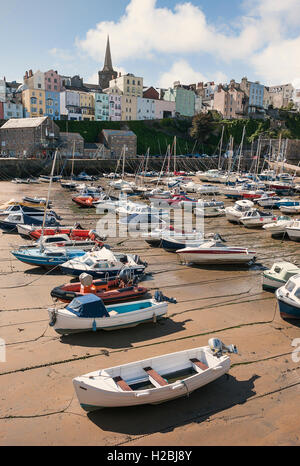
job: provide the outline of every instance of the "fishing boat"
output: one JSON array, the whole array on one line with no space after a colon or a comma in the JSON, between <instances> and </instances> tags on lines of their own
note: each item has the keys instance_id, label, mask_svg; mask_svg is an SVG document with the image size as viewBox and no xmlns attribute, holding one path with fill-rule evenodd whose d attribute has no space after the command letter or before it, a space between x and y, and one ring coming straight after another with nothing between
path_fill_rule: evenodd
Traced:
<instances>
[{"instance_id":1,"label":"fishing boat","mask_svg":"<svg viewBox=\"0 0 300 466\"><path fill-rule=\"evenodd\" d=\"M55 331L62 335L92 331L105 330L109 331L123 328L134 327L142 323L153 321L155 322L168 312L168 307L167 302L160 302L155 299L149 299L136 302L121 303L105 306L101 298L93 294L88 294L83 296L77 297L66 307L61 309L49 309L50 324Z\"/></svg>"},{"instance_id":2,"label":"fishing boat","mask_svg":"<svg viewBox=\"0 0 300 466\"><path fill-rule=\"evenodd\" d=\"M83 256L87 253L82 249L78 249L55 247L45 247L40 246L35 248L22 248L18 250L11 251L15 258L22 262L26 264L48 268L52 269L53 268L77 257Z\"/></svg>"},{"instance_id":3,"label":"fishing boat","mask_svg":"<svg viewBox=\"0 0 300 466\"><path fill-rule=\"evenodd\" d=\"M86 274L82 274L79 278L81 282L65 284L54 288L51 292L51 297L67 304L77 297L83 296L89 294L94 294L103 300L104 304L119 303L119 302L132 301L136 299L139 299L149 292L147 288L136 285L134 281L128 280L120 277L110 280L93 280L93 276Z\"/></svg>"},{"instance_id":4,"label":"fishing boat","mask_svg":"<svg viewBox=\"0 0 300 466\"><path fill-rule=\"evenodd\" d=\"M265 225L263 225L263 229L268 232L273 236L280 236L286 233L286 227L287 227L293 223L293 221L291 217L285 216L278 216L276 221Z\"/></svg>"},{"instance_id":5,"label":"fishing boat","mask_svg":"<svg viewBox=\"0 0 300 466\"><path fill-rule=\"evenodd\" d=\"M152 404L157 404L188 395L201 387L210 383L229 372L231 363L230 358L226 353L238 353L234 345L225 346L220 340L214 338L209 341L209 346L195 348L160 356L152 357L139 361L96 371L73 379L73 383L78 400L82 408L88 412L106 408L132 406Z\"/></svg>"},{"instance_id":6,"label":"fishing boat","mask_svg":"<svg viewBox=\"0 0 300 466\"><path fill-rule=\"evenodd\" d=\"M181 261L186 263L203 264L246 264L254 261L257 253L246 248L226 246L222 241L213 240L215 241L206 241L197 247L188 247L176 251L179 256Z\"/></svg>"},{"instance_id":7,"label":"fishing boat","mask_svg":"<svg viewBox=\"0 0 300 466\"><path fill-rule=\"evenodd\" d=\"M28 215L21 213L16 214L11 214L2 220L0 220L0 229L1 229L7 232L13 233L17 233L17 227L19 224L33 226L41 226L43 223L43 216L39 216L35 215L34 216ZM51 215L46 215L46 225L50 226L51 225L60 225L55 217Z\"/></svg>"},{"instance_id":8,"label":"fishing boat","mask_svg":"<svg viewBox=\"0 0 300 466\"><path fill-rule=\"evenodd\" d=\"M252 227L256 228L261 227L266 224L274 222L277 220L277 216L276 216L271 212L267 212L261 211L257 209L250 209L249 211L245 212L243 216L239 220L245 227L250 228Z\"/></svg>"},{"instance_id":9,"label":"fishing boat","mask_svg":"<svg viewBox=\"0 0 300 466\"><path fill-rule=\"evenodd\" d=\"M278 303L281 317L289 319L300 319L300 273L290 278L288 282L284 286L277 289L276 292L276 296Z\"/></svg>"},{"instance_id":10,"label":"fishing boat","mask_svg":"<svg viewBox=\"0 0 300 466\"><path fill-rule=\"evenodd\" d=\"M229 222L235 223L239 223L241 217L243 217L245 213L254 207L254 203L252 201L246 200L239 200L233 205L235 206L230 206L225 208L225 215Z\"/></svg>"},{"instance_id":11,"label":"fishing boat","mask_svg":"<svg viewBox=\"0 0 300 466\"><path fill-rule=\"evenodd\" d=\"M286 231L288 235L289 238L293 241L300 241L300 220L294 220L290 225L286 227Z\"/></svg>"},{"instance_id":12,"label":"fishing boat","mask_svg":"<svg viewBox=\"0 0 300 466\"><path fill-rule=\"evenodd\" d=\"M267 270L263 272L263 290L269 290L273 291L284 285L291 277L295 275L300 274L300 268L294 264L287 262L283 261L274 263L271 269Z\"/></svg>"},{"instance_id":13,"label":"fishing boat","mask_svg":"<svg viewBox=\"0 0 300 466\"><path fill-rule=\"evenodd\" d=\"M59 182L62 178L62 176L51 176L53 177L49 176L41 175L40 174L39 181L46 183L49 183L52 179L52 182Z\"/></svg>"},{"instance_id":14,"label":"fishing boat","mask_svg":"<svg viewBox=\"0 0 300 466\"><path fill-rule=\"evenodd\" d=\"M89 252L82 256L68 261L59 266L62 272L68 275L75 276L79 276L83 273L87 273L95 278L103 278L107 279L118 276L121 272L121 271L125 269L132 274L132 277L139 276L143 274L147 264L141 260L139 256L137 256L126 254L120 254L114 253L106 248L104 247L99 251Z\"/></svg>"}]
</instances>

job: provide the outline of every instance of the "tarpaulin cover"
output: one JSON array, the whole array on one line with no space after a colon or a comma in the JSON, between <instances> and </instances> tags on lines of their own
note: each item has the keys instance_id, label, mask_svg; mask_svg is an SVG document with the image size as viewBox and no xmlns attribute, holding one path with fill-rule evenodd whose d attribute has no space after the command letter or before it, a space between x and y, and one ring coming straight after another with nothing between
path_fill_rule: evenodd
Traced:
<instances>
[{"instance_id":1,"label":"tarpaulin cover","mask_svg":"<svg viewBox=\"0 0 300 466\"><path fill-rule=\"evenodd\" d=\"M100 298L92 294L88 294L88 295L77 297L66 307L66 309L79 317L86 318L95 318L110 317L103 302Z\"/></svg>"}]
</instances>

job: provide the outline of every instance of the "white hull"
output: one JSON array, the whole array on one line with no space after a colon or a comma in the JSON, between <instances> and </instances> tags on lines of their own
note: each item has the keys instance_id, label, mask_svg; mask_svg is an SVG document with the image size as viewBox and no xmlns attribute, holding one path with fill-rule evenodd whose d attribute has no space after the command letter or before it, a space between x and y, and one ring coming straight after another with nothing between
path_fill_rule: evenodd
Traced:
<instances>
[{"instance_id":1,"label":"white hull","mask_svg":"<svg viewBox=\"0 0 300 466\"><path fill-rule=\"evenodd\" d=\"M192 253L194 252L184 252L184 250L176 251L179 255L181 260L183 260L187 263L202 264L226 264L243 263L247 263L254 259L255 254L249 254L243 253L239 254L235 253L216 253L212 254L211 252L203 252L199 254L198 252Z\"/></svg>"},{"instance_id":2,"label":"white hull","mask_svg":"<svg viewBox=\"0 0 300 466\"><path fill-rule=\"evenodd\" d=\"M91 331L105 330L109 331L122 328L133 327L147 321L154 321L167 313L168 307L166 302L158 303L154 300L151 300L152 306L148 308L140 310L109 316L111 317L95 318L85 318L77 316L66 309L60 309L55 311L56 319L53 329L60 334L68 334ZM127 302L128 303L106 306L107 311L110 312L114 310L114 308L121 309L131 304ZM48 310L50 319L51 319L53 310ZM137 303L141 304L145 301L140 301Z\"/></svg>"},{"instance_id":3,"label":"white hull","mask_svg":"<svg viewBox=\"0 0 300 466\"><path fill-rule=\"evenodd\" d=\"M286 230L289 237L292 241L300 241L300 229L296 229L287 227Z\"/></svg>"},{"instance_id":4,"label":"white hull","mask_svg":"<svg viewBox=\"0 0 300 466\"><path fill-rule=\"evenodd\" d=\"M273 218L265 218L261 217L263 218L249 218L245 219L241 218L240 221L245 227L262 227L262 226L272 222L274 221Z\"/></svg>"},{"instance_id":5,"label":"white hull","mask_svg":"<svg viewBox=\"0 0 300 466\"><path fill-rule=\"evenodd\" d=\"M284 280L277 280L273 279L270 277L263 274L263 287L269 288L274 290L282 286L286 283Z\"/></svg>"},{"instance_id":6,"label":"white hull","mask_svg":"<svg viewBox=\"0 0 300 466\"><path fill-rule=\"evenodd\" d=\"M148 359L141 361L95 372L74 379L73 383L80 405L87 411L110 407L121 407L160 403L184 396L217 379L229 371L230 367L230 358L226 356L214 357L208 347L203 347ZM196 374L185 378L181 378L172 383L161 386L152 377L147 375L144 368L151 368L163 377L184 370L188 370L193 367L191 359L197 359L208 365L206 370L195 367ZM136 389L129 391L122 390L113 379L120 376L128 386L142 382L148 383L153 388Z\"/></svg>"}]
</instances>

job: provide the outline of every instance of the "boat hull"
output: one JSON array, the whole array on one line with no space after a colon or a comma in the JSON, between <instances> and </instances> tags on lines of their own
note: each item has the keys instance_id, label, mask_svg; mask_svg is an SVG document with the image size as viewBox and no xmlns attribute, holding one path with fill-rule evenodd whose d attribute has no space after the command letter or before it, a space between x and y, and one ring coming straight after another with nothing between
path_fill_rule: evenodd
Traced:
<instances>
[{"instance_id":1,"label":"boat hull","mask_svg":"<svg viewBox=\"0 0 300 466\"><path fill-rule=\"evenodd\" d=\"M74 388L80 404L84 410L89 412L104 408L136 406L152 404L155 405L175 399L186 396L198 389L214 381L230 371L230 360L228 356L221 356L213 365L205 370L201 370L194 375L187 377L180 377L173 383L166 384L165 386L142 390L123 391L115 388L113 380L111 378L111 389L104 387L97 383L97 379L101 378L97 372L73 379ZM173 364L173 372L168 368L160 370L161 376L166 379L170 378L174 380L175 369L180 369L180 365L183 351L179 353L173 353L172 358L176 358L178 362ZM151 359L139 362L140 367L154 366L156 358ZM183 352L187 354L186 358L195 358L199 354L195 349ZM121 365L121 368L116 368L115 374L118 375L123 369ZM188 363L183 360L182 367L186 368ZM107 373L108 370L102 372Z\"/></svg>"},{"instance_id":2,"label":"boat hull","mask_svg":"<svg viewBox=\"0 0 300 466\"><path fill-rule=\"evenodd\" d=\"M179 255L181 260L187 263L202 264L246 264L255 259L255 253L248 252L248 254L236 252L223 252L195 251L186 251L180 250L177 252Z\"/></svg>"},{"instance_id":3,"label":"boat hull","mask_svg":"<svg viewBox=\"0 0 300 466\"><path fill-rule=\"evenodd\" d=\"M279 307L280 314L282 318L287 319L300 319L300 307L294 305L287 302L282 299L277 295L277 299Z\"/></svg>"},{"instance_id":4,"label":"boat hull","mask_svg":"<svg viewBox=\"0 0 300 466\"><path fill-rule=\"evenodd\" d=\"M153 303L152 306L145 309L137 309L137 311L121 313L115 316L100 318L82 318L70 313L56 311L55 316L56 316L55 323L50 325L58 334L63 335L93 331L94 332L102 330L111 331L126 328L134 327L142 323L151 321L155 322L166 314L168 310L167 302L157 304ZM128 305L126 304L115 305L117 310ZM143 305L143 301L140 301L136 303L137 308ZM114 306L107 306L107 312L112 311ZM52 310L48 310L51 322L53 315ZM129 303L128 306L133 304Z\"/></svg>"}]
</instances>

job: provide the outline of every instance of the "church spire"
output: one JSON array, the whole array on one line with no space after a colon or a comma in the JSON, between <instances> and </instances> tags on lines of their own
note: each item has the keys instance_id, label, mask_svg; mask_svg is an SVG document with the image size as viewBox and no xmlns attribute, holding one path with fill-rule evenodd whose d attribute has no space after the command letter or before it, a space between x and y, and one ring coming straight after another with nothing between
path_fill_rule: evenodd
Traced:
<instances>
[{"instance_id":1,"label":"church spire","mask_svg":"<svg viewBox=\"0 0 300 466\"><path fill-rule=\"evenodd\" d=\"M104 64L103 71L113 71L111 55L110 46L109 36L108 35L107 42L106 51Z\"/></svg>"}]
</instances>

